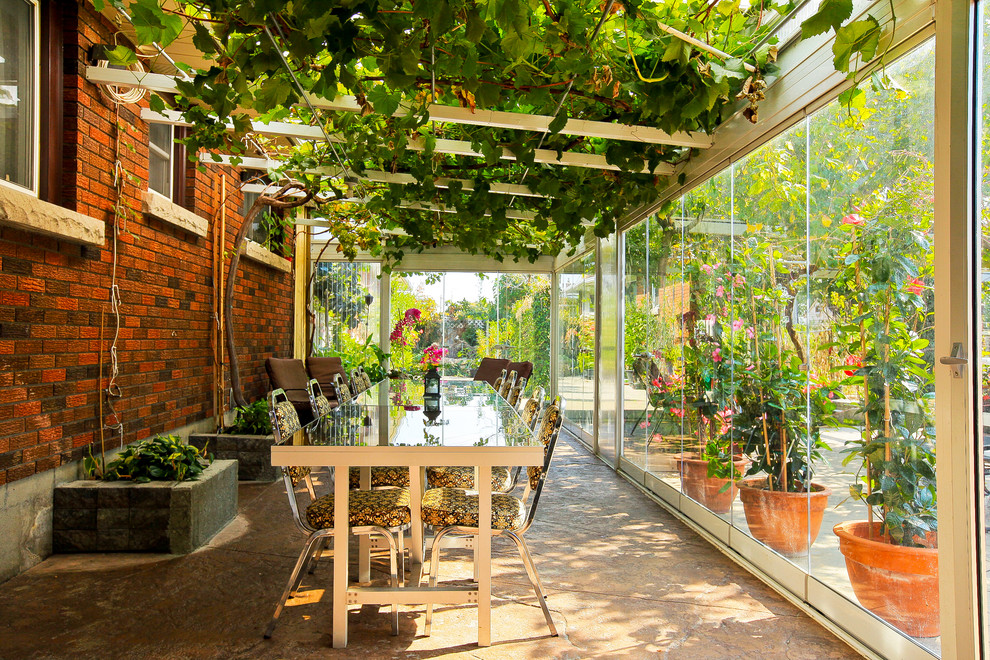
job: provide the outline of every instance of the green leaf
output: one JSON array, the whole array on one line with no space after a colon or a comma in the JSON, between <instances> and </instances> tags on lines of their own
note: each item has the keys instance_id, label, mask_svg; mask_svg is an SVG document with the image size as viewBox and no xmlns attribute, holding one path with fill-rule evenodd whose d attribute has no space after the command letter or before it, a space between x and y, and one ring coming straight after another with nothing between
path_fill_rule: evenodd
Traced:
<instances>
[{"instance_id":1,"label":"green leaf","mask_svg":"<svg viewBox=\"0 0 990 660\"><path fill-rule=\"evenodd\" d=\"M551 134L554 135L558 134L564 127L568 120L568 115L565 109L562 106L557 115L550 123L548 127Z\"/></svg>"},{"instance_id":2,"label":"green leaf","mask_svg":"<svg viewBox=\"0 0 990 660\"><path fill-rule=\"evenodd\" d=\"M367 99L371 102L374 107L376 112L384 116L389 117L395 113L399 106L401 98L401 93L390 93L385 85L376 85L371 88L367 94Z\"/></svg>"},{"instance_id":3,"label":"green leaf","mask_svg":"<svg viewBox=\"0 0 990 660\"><path fill-rule=\"evenodd\" d=\"M138 58L133 50L123 45L117 45L116 47L105 51L110 64L120 66L128 66L137 62Z\"/></svg>"},{"instance_id":4,"label":"green leaf","mask_svg":"<svg viewBox=\"0 0 990 660\"><path fill-rule=\"evenodd\" d=\"M852 14L853 6L853 0L822 0L816 13L801 23L802 39L806 39L826 32L830 29L838 31L844 21L848 20Z\"/></svg>"},{"instance_id":5,"label":"green leaf","mask_svg":"<svg viewBox=\"0 0 990 660\"><path fill-rule=\"evenodd\" d=\"M195 33L192 40L193 44L197 49L206 54L212 54L216 52L216 44L212 36L207 28L202 23L194 22L193 25Z\"/></svg>"},{"instance_id":6,"label":"green leaf","mask_svg":"<svg viewBox=\"0 0 990 660\"><path fill-rule=\"evenodd\" d=\"M837 71L849 72L851 58L857 54L861 55L861 59L865 63L873 59L879 44L881 33L881 27L877 20L870 15L866 19L855 21L844 26L837 31L835 41L833 45L834 65Z\"/></svg>"}]
</instances>

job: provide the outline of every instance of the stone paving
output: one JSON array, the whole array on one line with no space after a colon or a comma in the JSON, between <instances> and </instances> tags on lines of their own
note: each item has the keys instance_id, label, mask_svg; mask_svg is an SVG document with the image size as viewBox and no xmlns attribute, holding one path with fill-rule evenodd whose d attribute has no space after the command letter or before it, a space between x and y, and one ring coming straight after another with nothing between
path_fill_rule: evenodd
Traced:
<instances>
[{"instance_id":1,"label":"stone paving","mask_svg":"<svg viewBox=\"0 0 990 660\"><path fill-rule=\"evenodd\" d=\"M676 658L831 659L859 657L853 650L735 564L588 453L564 433L534 527L527 534L561 637L551 638L511 541L497 539L494 554L493 646L476 647L476 610L469 606L442 606L435 613L432 637L425 637L423 607L401 607L399 637L391 637L387 607L351 608L348 649L330 649L330 564L324 560L284 612L271 641L261 635L303 542L290 517L282 484L241 483L239 516L206 547L187 556L120 554L57 555L0 586L0 658L362 658ZM440 579L468 579L472 573L466 552L446 551ZM375 561L372 576L382 580L384 563Z\"/></svg>"}]
</instances>

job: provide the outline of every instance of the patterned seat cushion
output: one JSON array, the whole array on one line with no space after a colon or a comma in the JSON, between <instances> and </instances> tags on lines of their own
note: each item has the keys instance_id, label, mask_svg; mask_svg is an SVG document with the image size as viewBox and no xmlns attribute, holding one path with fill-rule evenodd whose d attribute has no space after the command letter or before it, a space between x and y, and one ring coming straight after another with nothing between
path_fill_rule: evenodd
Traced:
<instances>
[{"instance_id":1,"label":"patterned seat cushion","mask_svg":"<svg viewBox=\"0 0 990 660\"><path fill-rule=\"evenodd\" d=\"M376 466L371 468L371 487L378 487L393 486L404 487L409 487L409 468L405 467L381 466ZM349 486L352 490L360 488L360 468L352 466L349 470Z\"/></svg>"},{"instance_id":2,"label":"patterned seat cushion","mask_svg":"<svg viewBox=\"0 0 990 660\"><path fill-rule=\"evenodd\" d=\"M437 488L426 491L422 501L422 518L425 523L438 527L454 525L477 528L479 519L479 504L478 495L467 493L464 489L452 488ZM492 529L516 530L522 527L526 518L525 504L520 499L510 495L494 493L492 497Z\"/></svg>"},{"instance_id":3,"label":"patterned seat cushion","mask_svg":"<svg viewBox=\"0 0 990 660\"><path fill-rule=\"evenodd\" d=\"M349 494L349 523L352 527L356 526L375 525L387 528L409 523L411 519L409 493L407 489L384 489L386 490L354 491ZM328 529L334 526L334 498L331 493L316 500L306 508L306 519L311 526L318 529Z\"/></svg>"},{"instance_id":4,"label":"patterned seat cushion","mask_svg":"<svg viewBox=\"0 0 990 660\"><path fill-rule=\"evenodd\" d=\"M527 426L532 427L536 420L537 415L539 411L540 405L538 400L534 398L530 398L525 405L522 414L522 419Z\"/></svg>"},{"instance_id":5,"label":"patterned seat cushion","mask_svg":"<svg viewBox=\"0 0 990 660\"><path fill-rule=\"evenodd\" d=\"M438 466L436 467L428 467L426 471L429 484L433 488L440 488L447 487L451 488L474 489L474 468L467 466ZM491 488L494 492L506 492L510 490L512 485L510 471L507 467L496 466L492 468Z\"/></svg>"}]
</instances>

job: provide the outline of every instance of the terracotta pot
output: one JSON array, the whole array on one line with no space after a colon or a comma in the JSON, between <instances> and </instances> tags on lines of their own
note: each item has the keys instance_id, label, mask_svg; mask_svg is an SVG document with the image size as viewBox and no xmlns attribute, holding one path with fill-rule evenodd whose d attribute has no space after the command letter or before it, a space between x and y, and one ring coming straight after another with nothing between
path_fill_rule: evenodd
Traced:
<instances>
[{"instance_id":1,"label":"terracotta pot","mask_svg":"<svg viewBox=\"0 0 990 660\"><path fill-rule=\"evenodd\" d=\"M832 531L839 537L839 548L845 558L847 572L856 597L864 607L903 632L913 637L934 637L940 635L938 572L938 549L907 547L891 544L880 536L881 522L873 523L874 537L869 539L869 524L866 520L836 524Z\"/></svg>"},{"instance_id":2,"label":"terracotta pot","mask_svg":"<svg viewBox=\"0 0 990 660\"><path fill-rule=\"evenodd\" d=\"M813 483L811 492L786 492L765 490L766 478L750 478L739 483L740 495L749 530L753 537L785 556L796 556L805 555L818 535L831 490L823 485Z\"/></svg>"},{"instance_id":3,"label":"terracotta pot","mask_svg":"<svg viewBox=\"0 0 990 660\"><path fill-rule=\"evenodd\" d=\"M708 477L708 462L699 458L696 454L683 454L675 459L676 469L682 476L683 492L713 512L719 514L723 514L729 511L736 496L737 488L734 482L722 493L723 487L731 481L726 478ZM733 461L735 472L739 475L743 474L748 464L746 459L739 458Z\"/></svg>"}]
</instances>

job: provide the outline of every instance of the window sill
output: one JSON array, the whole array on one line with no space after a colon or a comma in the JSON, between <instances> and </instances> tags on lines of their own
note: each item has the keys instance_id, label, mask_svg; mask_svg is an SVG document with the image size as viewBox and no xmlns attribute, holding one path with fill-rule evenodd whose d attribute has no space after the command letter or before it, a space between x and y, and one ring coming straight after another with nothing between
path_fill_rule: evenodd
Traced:
<instances>
[{"instance_id":1,"label":"window sill","mask_svg":"<svg viewBox=\"0 0 990 660\"><path fill-rule=\"evenodd\" d=\"M207 220L178 205L161 195L153 191L145 191L142 198L142 209L143 213L188 232L204 238L209 234L209 224Z\"/></svg>"},{"instance_id":2,"label":"window sill","mask_svg":"<svg viewBox=\"0 0 990 660\"><path fill-rule=\"evenodd\" d=\"M89 216L40 200L32 195L19 191L7 186L0 186L0 224L74 243L103 247L105 243L105 223Z\"/></svg>"},{"instance_id":3,"label":"window sill","mask_svg":"<svg viewBox=\"0 0 990 660\"><path fill-rule=\"evenodd\" d=\"M290 261L271 252L259 244L246 238L242 254L247 258L286 273L291 272L291 263Z\"/></svg>"}]
</instances>

